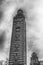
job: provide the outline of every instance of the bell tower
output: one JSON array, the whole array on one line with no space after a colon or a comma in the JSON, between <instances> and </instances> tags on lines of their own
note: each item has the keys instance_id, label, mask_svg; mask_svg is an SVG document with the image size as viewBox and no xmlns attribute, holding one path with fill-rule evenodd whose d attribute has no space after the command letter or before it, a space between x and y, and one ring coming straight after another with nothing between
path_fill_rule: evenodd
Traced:
<instances>
[{"instance_id":1,"label":"bell tower","mask_svg":"<svg viewBox=\"0 0 43 65\"><path fill-rule=\"evenodd\" d=\"M25 17L22 10L20 8L17 12L16 16L13 18L13 24L12 31L11 44L10 48L9 61L9 65L26 65L26 26Z\"/></svg>"},{"instance_id":2,"label":"bell tower","mask_svg":"<svg viewBox=\"0 0 43 65\"><path fill-rule=\"evenodd\" d=\"M40 61L39 61L36 53L34 51L32 54L31 60L29 61L31 61L30 65L40 65Z\"/></svg>"}]
</instances>

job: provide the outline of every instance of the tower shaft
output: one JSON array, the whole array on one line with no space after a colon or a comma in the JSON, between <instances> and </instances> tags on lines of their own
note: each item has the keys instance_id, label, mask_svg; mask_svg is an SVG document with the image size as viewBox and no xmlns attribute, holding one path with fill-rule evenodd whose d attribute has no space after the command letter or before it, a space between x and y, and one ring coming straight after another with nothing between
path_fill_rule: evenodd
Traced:
<instances>
[{"instance_id":1,"label":"tower shaft","mask_svg":"<svg viewBox=\"0 0 43 65\"><path fill-rule=\"evenodd\" d=\"M9 65L26 65L26 25L25 18L23 14L23 11L22 10L18 10L17 14L13 19L13 26L12 31L11 44L10 48L9 61Z\"/></svg>"}]
</instances>

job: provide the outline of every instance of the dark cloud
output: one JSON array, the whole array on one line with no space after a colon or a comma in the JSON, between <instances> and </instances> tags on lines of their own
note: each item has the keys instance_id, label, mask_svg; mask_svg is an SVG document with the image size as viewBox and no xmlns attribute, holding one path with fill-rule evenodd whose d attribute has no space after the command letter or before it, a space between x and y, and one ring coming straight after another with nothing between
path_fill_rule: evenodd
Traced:
<instances>
[{"instance_id":1,"label":"dark cloud","mask_svg":"<svg viewBox=\"0 0 43 65\"><path fill-rule=\"evenodd\" d=\"M1 12L0 10L0 20L2 20L3 14L2 10Z\"/></svg>"},{"instance_id":2,"label":"dark cloud","mask_svg":"<svg viewBox=\"0 0 43 65\"><path fill-rule=\"evenodd\" d=\"M3 34L0 34L0 49L1 51L4 47L5 37L5 33L1 33Z\"/></svg>"}]
</instances>

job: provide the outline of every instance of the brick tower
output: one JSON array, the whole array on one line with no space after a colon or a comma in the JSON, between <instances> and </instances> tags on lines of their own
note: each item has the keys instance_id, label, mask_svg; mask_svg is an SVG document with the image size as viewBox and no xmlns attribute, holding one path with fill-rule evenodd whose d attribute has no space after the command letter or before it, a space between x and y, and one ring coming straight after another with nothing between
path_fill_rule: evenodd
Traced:
<instances>
[{"instance_id":1,"label":"brick tower","mask_svg":"<svg viewBox=\"0 0 43 65\"><path fill-rule=\"evenodd\" d=\"M31 60L29 61L31 61L30 65L40 65L40 61L39 61L36 53L34 51L32 54Z\"/></svg>"},{"instance_id":2,"label":"brick tower","mask_svg":"<svg viewBox=\"0 0 43 65\"><path fill-rule=\"evenodd\" d=\"M17 12L16 16L13 18L13 26L12 31L11 44L10 48L9 61L9 65L26 65L26 26L25 17L22 10L20 8Z\"/></svg>"}]
</instances>

